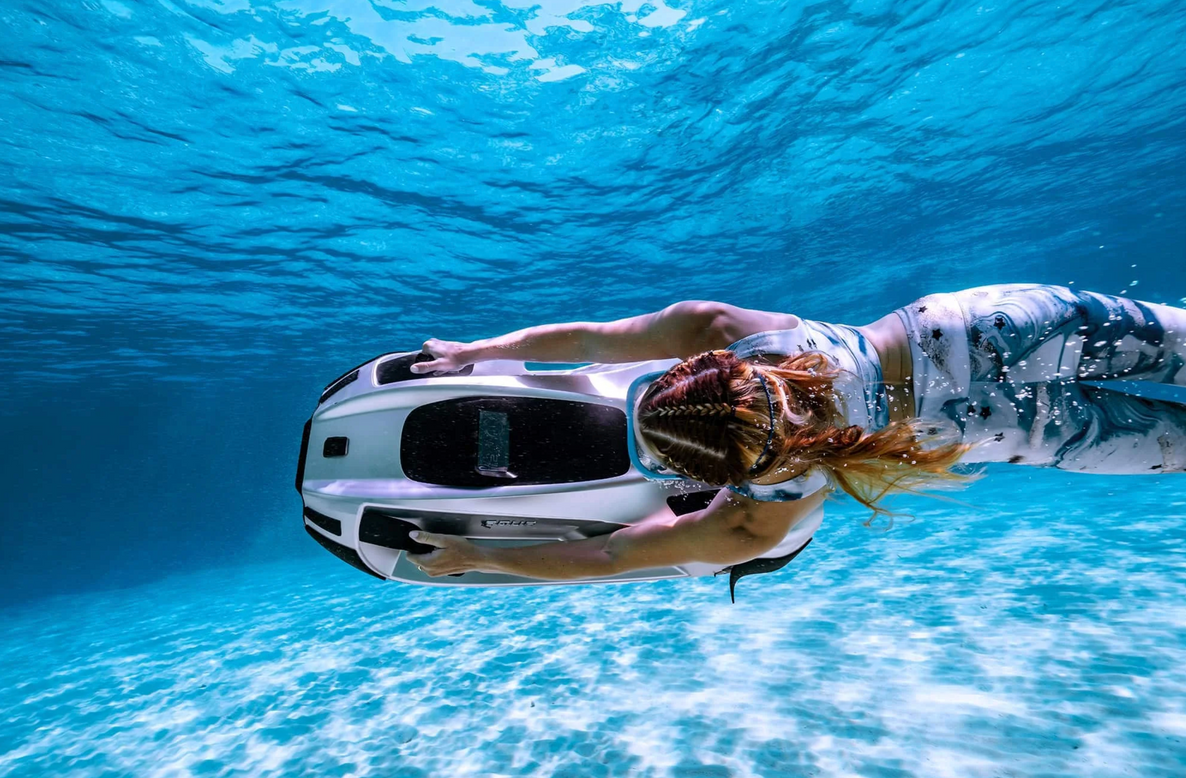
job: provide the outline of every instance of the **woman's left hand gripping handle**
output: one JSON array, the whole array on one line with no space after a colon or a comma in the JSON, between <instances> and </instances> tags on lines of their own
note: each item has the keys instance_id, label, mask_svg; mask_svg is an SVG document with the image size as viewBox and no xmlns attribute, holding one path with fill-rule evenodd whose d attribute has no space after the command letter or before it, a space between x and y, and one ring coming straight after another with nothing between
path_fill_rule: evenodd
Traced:
<instances>
[{"instance_id":1,"label":"woman's left hand gripping handle","mask_svg":"<svg viewBox=\"0 0 1186 778\"><path fill-rule=\"evenodd\" d=\"M423 554L408 553L407 557L422 571L431 577L446 575L457 575L479 570L482 559L482 549L463 537L418 531L410 533L410 537L417 542L436 547L434 551Z\"/></svg>"},{"instance_id":2,"label":"woman's left hand gripping handle","mask_svg":"<svg viewBox=\"0 0 1186 778\"><path fill-rule=\"evenodd\" d=\"M451 373L461 369L473 361L466 356L468 344L429 338L423 345L422 352L433 359L415 363L410 366L410 371L416 374L436 373Z\"/></svg>"}]
</instances>

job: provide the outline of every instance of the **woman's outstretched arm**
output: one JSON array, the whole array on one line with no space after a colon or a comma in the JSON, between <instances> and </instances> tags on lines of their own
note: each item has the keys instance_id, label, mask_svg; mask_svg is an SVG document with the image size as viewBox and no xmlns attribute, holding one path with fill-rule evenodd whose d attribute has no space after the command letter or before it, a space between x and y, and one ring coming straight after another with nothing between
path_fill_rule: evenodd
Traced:
<instances>
[{"instance_id":1,"label":"woman's outstretched arm","mask_svg":"<svg viewBox=\"0 0 1186 778\"><path fill-rule=\"evenodd\" d=\"M705 301L683 301L653 313L607 322L577 322L536 326L493 338L461 343L433 339L424 343L424 351L436 358L413 366L416 373L455 370L467 364L494 359L511 359L536 362L611 363L687 357L705 351L723 348L749 334L768 329L794 328L798 321L795 316L749 310L722 303Z\"/></svg>"},{"instance_id":2,"label":"woman's outstretched arm","mask_svg":"<svg viewBox=\"0 0 1186 778\"><path fill-rule=\"evenodd\" d=\"M644 521L600 537L579 541L550 542L512 548L480 546L460 537L420 532L413 537L421 542L437 546L439 550L423 555L408 555L410 559L431 576L477 571L508 574L546 580L564 580L605 577L634 570L675 566L697 562L726 566L753 559L775 547L796 522L808 516L823 500L822 492L795 502L760 502L723 490L706 509L676 517L664 509Z\"/></svg>"}]
</instances>

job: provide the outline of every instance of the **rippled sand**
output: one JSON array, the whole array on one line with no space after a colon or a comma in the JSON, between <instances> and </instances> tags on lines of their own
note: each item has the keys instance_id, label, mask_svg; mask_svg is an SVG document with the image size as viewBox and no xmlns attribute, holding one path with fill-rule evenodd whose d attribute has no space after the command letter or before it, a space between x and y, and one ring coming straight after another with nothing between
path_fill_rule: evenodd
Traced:
<instances>
[{"instance_id":1,"label":"rippled sand","mask_svg":"<svg viewBox=\"0 0 1186 778\"><path fill-rule=\"evenodd\" d=\"M963 496L977 507L916 502L916 518L885 533L865 529L850 504L834 506L817 541L791 570L743 581L731 607L724 579L639 585L498 590L445 590L375 583L324 554L283 564L184 574L152 587L49 600L5 612L0 773L8 776L341 775L414 777L472 775L747 777L804 776L1180 776L1186 773L1186 497L1176 480L1092 478L1015 471L998 473ZM1026 505L1039 493L1062 505Z\"/></svg>"}]
</instances>

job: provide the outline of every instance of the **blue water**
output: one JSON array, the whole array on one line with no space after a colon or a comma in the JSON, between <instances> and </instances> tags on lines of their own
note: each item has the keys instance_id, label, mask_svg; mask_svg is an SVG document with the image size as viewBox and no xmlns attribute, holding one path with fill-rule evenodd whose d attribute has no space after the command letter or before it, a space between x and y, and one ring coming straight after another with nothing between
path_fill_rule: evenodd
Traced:
<instances>
[{"instance_id":1,"label":"blue water","mask_svg":"<svg viewBox=\"0 0 1186 778\"><path fill-rule=\"evenodd\" d=\"M546 321L615 318L698 297L859 325L925 293L1005 281L1053 282L1181 305L1186 299L1186 13L1181 3L687 2L605 4L395 0L5 2L0 14L0 336L3 541L0 545L0 775L712 776L1182 776L1186 767L1186 488L1169 478L1100 478L999 467L953 503L908 502L917 520L871 531L852 502L837 501L810 551L781 573L742 582L732 607L722 580L495 592L446 592L372 582L307 542L291 485L301 426L325 382L368 357L437 337L468 340Z\"/></svg>"}]
</instances>

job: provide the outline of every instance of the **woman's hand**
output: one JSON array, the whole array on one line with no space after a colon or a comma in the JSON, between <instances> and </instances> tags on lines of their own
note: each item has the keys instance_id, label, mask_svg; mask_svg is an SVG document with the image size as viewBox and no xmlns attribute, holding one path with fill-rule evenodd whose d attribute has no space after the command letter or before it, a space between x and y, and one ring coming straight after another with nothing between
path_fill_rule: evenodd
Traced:
<instances>
[{"instance_id":1,"label":"woman's hand","mask_svg":"<svg viewBox=\"0 0 1186 778\"><path fill-rule=\"evenodd\" d=\"M430 361L415 363L410 366L411 372L418 374L437 372L454 372L475 361L469 354L471 350L467 343L446 341L437 339L430 339L422 346L422 352L434 358Z\"/></svg>"},{"instance_id":2,"label":"woman's hand","mask_svg":"<svg viewBox=\"0 0 1186 778\"><path fill-rule=\"evenodd\" d=\"M413 562L420 570L432 577L464 573L474 571L481 571L481 565L484 560L481 548L461 536L435 534L422 531L416 531L409 534L412 539L424 544L435 546L437 550L424 554L407 554L407 558Z\"/></svg>"}]
</instances>

